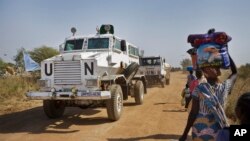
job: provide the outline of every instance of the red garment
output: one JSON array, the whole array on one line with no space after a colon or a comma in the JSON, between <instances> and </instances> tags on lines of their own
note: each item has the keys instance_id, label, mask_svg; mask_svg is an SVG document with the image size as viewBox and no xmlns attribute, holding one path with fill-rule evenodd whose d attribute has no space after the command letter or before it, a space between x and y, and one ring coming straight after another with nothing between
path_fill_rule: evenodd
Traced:
<instances>
[{"instance_id":1,"label":"red garment","mask_svg":"<svg viewBox=\"0 0 250 141\"><path fill-rule=\"evenodd\" d=\"M190 92L191 95L195 87L199 85L199 80L197 79L192 81L191 81L189 86Z\"/></svg>"}]
</instances>

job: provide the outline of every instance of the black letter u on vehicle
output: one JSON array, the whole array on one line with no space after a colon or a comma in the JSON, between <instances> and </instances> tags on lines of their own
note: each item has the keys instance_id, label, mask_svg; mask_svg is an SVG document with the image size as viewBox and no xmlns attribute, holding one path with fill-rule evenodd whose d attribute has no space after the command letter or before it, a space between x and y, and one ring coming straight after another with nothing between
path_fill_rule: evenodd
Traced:
<instances>
[{"instance_id":1,"label":"black letter u on vehicle","mask_svg":"<svg viewBox=\"0 0 250 141\"><path fill-rule=\"evenodd\" d=\"M46 63L45 65L45 73L47 76L51 76L52 74L52 63L48 64L50 65L49 68L49 73L48 71L48 67Z\"/></svg>"}]
</instances>

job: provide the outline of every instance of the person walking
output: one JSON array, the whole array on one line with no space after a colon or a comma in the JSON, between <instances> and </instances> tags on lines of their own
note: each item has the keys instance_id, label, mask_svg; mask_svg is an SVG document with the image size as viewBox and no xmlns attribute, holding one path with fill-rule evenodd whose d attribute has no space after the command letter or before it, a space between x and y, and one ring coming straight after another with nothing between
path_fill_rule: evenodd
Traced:
<instances>
[{"instance_id":1,"label":"person walking","mask_svg":"<svg viewBox=\"0 0 250 141\"><path fill-rule=\"evenodd\" d=\"M193 106L190 104L192 104L191 99L192 101L192 93L197 86L202 83L207 83L207 81L203 74L203 72L199 69L198 68L195 72L196 79L190 82L189 90L190 92L190 98L187 104L187 109L189 110L187 110L189 113L191 108L189 107Z\"/></svg>"},{"instance_id":2,"label":"person walking","mask_svg":"<svg viewBox=\"0 0 250 141\"><path fill-rule=\"evenodd\" d=\"M185 102L186 100L185 105L185 109L187 109L189 104L191 100L191 86L192 82L196 80L197 79L193 74L193 70L189 70L189 75L187 76L187 80L186 87L188 87L189 93L189 95L185 97Z\"/></svg>"},{"instance_id":3,"label":"person walking","mask_svg":"<svg viewBox=\"0 0 250 141\"><path fill-rule=\"evenodd\" d=\"M207 83L202 83L197 86L194 90L192 94L192 107L188 117L188 120L184 131L182 135L178 141L185 141L187 137L189 131L192 126L192 137L194 141L198 140L201 141L205 141L207 140L212 141L216 139L217 132L221 129L228 125L225 117L225 113L223 107L226 99L231 89L235 82L237 76L237 72L235 64L231 57L229 56L230 63L230 67L232 72L228 79L221 83L217 77L221 75L220 68L216 67L206 67L201 69L207 79Z\"/></svg>"},{"instance_id":4,"label":"person walking","mask_svg":"<svg viewBox=\"0 0 250 141\"><path fill-rule=\"evenodd\" d=\"M197 65L201 70L207 80L207 83L201 83L193 90L192 95L192 105L191 110L189 114L188 119L186 126L182 135L179 139L179 141L185 141L187 137L189 131L192 127L192 137L193 141L215 141L219 130L229 126L226 117L224 109L225 101L230 93L231 89L233 86L237 77L237 71L236 66L233 60L229 54L228 55L227 44L232 38L223 32L217 32L216 34L214 29L210 29L207 34L203 34L189 35L188 41L193 47L197 48ZM223 59L212 62L208 62L208 58L211 54L207 52L203 52L206 47L215 47L221 49ZM220 82L218 78L221 74L220 68L231 68L231 74L224 82Z\"/></svg>"},{"instance_id":5,"label":"person walking","mask_svg":"<svg viewBox=\"0 0 250 141\"><path fill-rule=\"evenodd\" d=\"M181 106L185 106L185 112L187 109L187 103L190 97L191 97L190 93L189 86L186 84L185 88L182 90L181 97L182 97L181 102Z\"/></svg>"},{"instance_id":6,"label":"person walking","mask_svg":"<svg viewBox=\"0 0 250 141\"><path fill-rule=\"evenodd\" d=\"M189 73L187 77L187 83L186 84L190 87L192 81L196 79L196 78L193 73L193 70L189 70Z\"/></svg>"}]
</instances>

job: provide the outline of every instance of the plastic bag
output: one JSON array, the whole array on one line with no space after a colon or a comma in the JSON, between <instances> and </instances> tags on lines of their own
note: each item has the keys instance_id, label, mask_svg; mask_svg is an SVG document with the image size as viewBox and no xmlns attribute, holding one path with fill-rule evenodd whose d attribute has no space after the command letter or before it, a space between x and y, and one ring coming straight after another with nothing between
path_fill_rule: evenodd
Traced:
<instances>
[{"instance_id":1,"label":"plastic bag","mask_svg":"<svg viewBox=\"0 0 250 141\"><path fill-rule=\"evenodd\" d=\"M229 56L228 54L227 47L218 45L219 44L210 43L206 43L208 44L202 44L197 50L197 63L200 68L207 67L218 67L226 69L229 68L230 64Z\"/></svg>"}]
</instances>

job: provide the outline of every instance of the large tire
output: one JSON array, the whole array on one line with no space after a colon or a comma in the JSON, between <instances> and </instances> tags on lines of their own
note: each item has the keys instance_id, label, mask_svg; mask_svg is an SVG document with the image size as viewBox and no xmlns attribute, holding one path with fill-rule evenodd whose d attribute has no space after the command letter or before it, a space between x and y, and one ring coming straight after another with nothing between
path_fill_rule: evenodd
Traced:
<instances>
[{"instance_id":1,"label":"large tire","mask_svg":"<svg viewBox=\"0 0 250 141\"><path fill-rule=\"evenodd\" d=\"M135 100L136 104L141 105L143 104L144 94L144 86L142 81L137 81L135 85Z\"/></svg>"},{"instance_id":2,"label":"large tire","mask_svg":"<svg viewBox=\"0 0 250 141\"><path fill-rule=\"evenodd\" d=\"M166 78L166 85L169 85L170 83L170 74L168 74Z\"/></svg>"},{"instance_id":3,"label":"large tire","mask_svg":"<svg viewBox=\"0 0 250 141\"><path fill-rule=\"evenodd\" d=\"M163 89L165 87L164 80L160 80L162 81L160 82Z\"/></svg>"},{"instance_id":4,"label":"large tire","mask_svg":"<svg viewBox=\"0 0 250 141\"><path fill-rule=\"evenodd\" d=\"M170 79L166 79L166 85L169 85L170 83Z\"/></svg>"},{"instance_id":5,"label":"large tire","mask_svg":"<svg viewBox=\"0 0 250 141\"><path fill-rule=\"evenodd\" d=\"M110 89L111 95L111 99L106 100L106 105L108 117L110 120L115 121L119 120L119 119L121 116L123 109L123 95L120 85L113 84L115 85L112 85Z\"/></svg>"},{"instance_id":6,"label":"large tire","mask_svg":"<svg viewBox=\"0 0 250 141\"><path fill-rule=\"evenodd\" d=\"M64 112L65 108L65 104L64 101L54 100L44 100L43 103L43 108L46 115L50 118L58 118L62 116Z\"/></svg>"},{"instance_id":7,"label":"large tire","mask_svg":"<svg viewBox=\"0 0 250 141\"><path fill-rule=\"evenodd\" d=\"M139 66L139 64L134 62L132 63L124 70L124 74L125 78L129 79L128 78L133 74L134 76L138 70Z\"/></svg>"}]
</instances>

